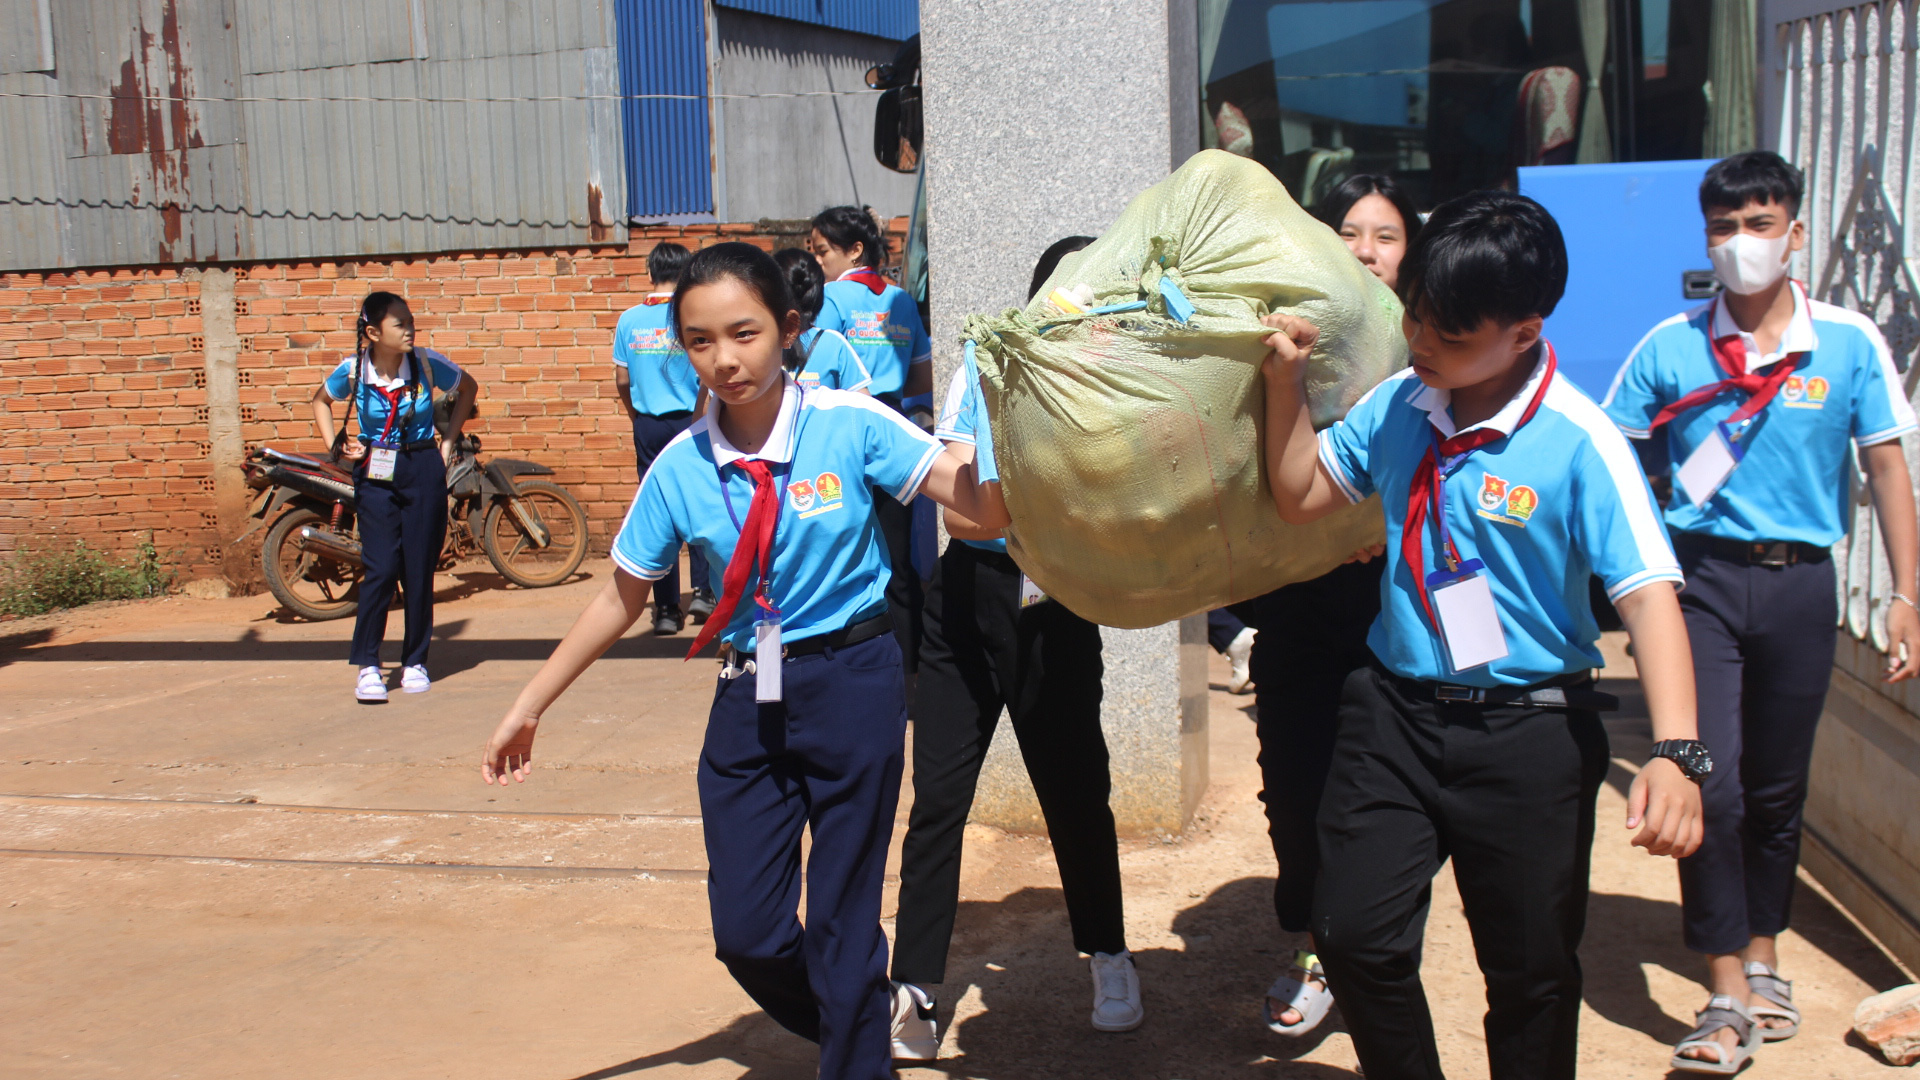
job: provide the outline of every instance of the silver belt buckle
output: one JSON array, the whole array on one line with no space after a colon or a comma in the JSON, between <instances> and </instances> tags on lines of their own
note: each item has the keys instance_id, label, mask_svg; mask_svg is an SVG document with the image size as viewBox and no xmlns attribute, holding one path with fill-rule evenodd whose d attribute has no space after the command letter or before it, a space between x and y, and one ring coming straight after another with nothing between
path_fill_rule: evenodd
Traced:
<instances>
[{"instance_id":1,"label":"silver belt buckle","mask_svg":"<svg viewBox=\"0 0 1920 1080\"><path fill-rule=\"evenodd\" d=\"M1434 695L1435 701L1443 703L1457 703L1478 704L1484 700L1485 691L1480 688L1437 683Z\"/></svg>"}]
</instances>

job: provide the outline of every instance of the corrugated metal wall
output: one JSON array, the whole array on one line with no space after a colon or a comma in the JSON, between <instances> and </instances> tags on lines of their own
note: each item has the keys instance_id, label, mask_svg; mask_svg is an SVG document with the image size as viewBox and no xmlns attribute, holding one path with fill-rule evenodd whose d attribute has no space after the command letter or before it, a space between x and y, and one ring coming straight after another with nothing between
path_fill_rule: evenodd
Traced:
<instances>
[{"instance_id":1,"label":"corrugated metal wall","mask_svg":"<svg viewBox=\"0 0 1920 1080\"><path fill-rule=\"evenodd\" d=\"M900 41L919 32L919 0L714 0L717 7L730 8Z\"/></svg>"},{"instance_id":2,"label":"corrugated metal wall","mask_svg":"<svg viewBox=\"0 0 1920 1080\"><path fill-rule=\"evenodd\" d=\"M808 218L831 204L869 204L888 217L910 215L917 177L884 169L872 155L875 94L845 92L864 90L863 72L892 58L896 44L880 39L723 8L717 13L718 51L715 93L725 95L716 106L723 178L716 211L724 221ZM797 93L815 96L757 96Z\"/></svg>"},{"instance_id":3,"label":"corrugated metal wall","mask_svg":"<svg viewBox=\"0 0 1920 1080\"><path fill-rule=\"evenodd\" d=\"M705 0L616 0L618 31L620 84L627 99L621 103L631 215L642 217L713 212L706 11ZM635 95L684 95L685 99L639 98Z\"/></svg>"},{"instance_id":4,"label":"corrugated metal wall","mask_svg":"<svg viewBox=\"0 0 1920 1080\"><path fill-rule=\"evenodd\" d=\"M604 242L624 240L625 190L611 0L460 0L0 0L0 93L59 93L60 99L0 97L0 127L14 144L0 159L0 269L319 257ZM21 24L49 15L57 77L22 69Z\"/></svg>"}]
</instances>

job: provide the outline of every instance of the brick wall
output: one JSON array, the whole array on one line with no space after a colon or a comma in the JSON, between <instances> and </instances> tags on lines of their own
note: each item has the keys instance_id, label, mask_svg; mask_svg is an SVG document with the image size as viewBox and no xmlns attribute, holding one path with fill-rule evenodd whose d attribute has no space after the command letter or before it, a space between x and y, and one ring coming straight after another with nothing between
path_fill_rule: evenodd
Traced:
<instances>
[{"instance_id":1,"label":"brick wall","mask_svg":"<svg viewBox=\"0 0 1920 1080\"><path fill-rule=\"evenodd\" d=\"M354 316L365 293L384 289L405 295L415 313L421 343L445 353L481 383L480 416L467 429L481 437L487 454L526 457L550 466L588 512L595 551L604 551L631 498L636 480L629 425L612 386L611 335L620 313L650 289L644 256L667 238L695 248L738 238L770 249L803 239L793 226L764 223L635 228L628 245L562 250L456 253L359 260L234 265L242 432L246 443L309 452L321 450L307 403L315 384L352 349ZM188 578L218 573L223 547L214 514L198 279L185 266L0 275L0 559L23 544L75 537L122 552L151 530L157 546ZM906 220L892 222L896 251Z\"/></svg>"}]
</instances>

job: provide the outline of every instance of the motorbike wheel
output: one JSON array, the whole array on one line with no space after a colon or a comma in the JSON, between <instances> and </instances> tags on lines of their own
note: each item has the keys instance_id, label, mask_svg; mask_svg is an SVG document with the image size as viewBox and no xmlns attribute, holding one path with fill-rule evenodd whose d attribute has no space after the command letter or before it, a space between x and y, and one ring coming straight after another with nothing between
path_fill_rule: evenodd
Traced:
<instances>
[{"instance_id":1,"label":"motorbike wheel","mask_svg":"<svg viewBox=\"0 0 1920 1080\"><path fill-rule=\"evenodd\" d=\"M269 589L285 608L303 618L313 621L327 621L352 616L357 608L360 568L335 562L302 549L294 538L298 528L310 525L325 527L328 519L309 509L296 507L279 517L267 532L262 554L264 576Z\"/></svg>"},{"instance_id":2,"label":"motorbike wheel","mask_svg":"<svg viewBox=\"0 0 1920 1080\"><path fill-rule=\"evenodd\" d=\"M516 499L523 509L546 527L551 541L546 547L537 547L508 499L495 499L486 511L481 532L481 544L496 570L510 581L525 588L549 587L565 580L577 570L585 558L587 542L587 520L583 509L563 487L544 480L520 479L516 484Z\"/></svg>"}]
</instances>

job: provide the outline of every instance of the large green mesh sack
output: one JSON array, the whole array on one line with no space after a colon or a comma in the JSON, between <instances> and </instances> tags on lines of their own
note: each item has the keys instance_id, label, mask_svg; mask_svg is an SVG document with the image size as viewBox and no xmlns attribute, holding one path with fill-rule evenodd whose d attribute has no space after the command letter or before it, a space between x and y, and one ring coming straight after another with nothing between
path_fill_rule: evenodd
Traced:
<instances>
[{"instance_id":1,"label":"large green mesh sack","mask_svg":"<svg viewBox=\"0 0 1920 1080\"><path fill-rule=\"evenodd\" d=\"M1264 400L1260 317L1274 310L1306 317L1322 330L1309 367L1308 388L1315 427L1334 423L1364 392L1407 363L1398 302L1332 231L1302 210L1264 166L1210 149L1133 200L1110 229L1086 250L1067 257L1027 309L967 319L962 337L974 343L1012 525L1007 534L1012 557L1047 594L1089 620L1117 627L1146 627L1252 597L1323 574L1385 534L1377 501L1370 500L1303 527L1285 524L1274 509L1261 458ZM1088 295L1097 307L1147 300L1142 312L1066 315L1049 297L1056 289ZM1169 314L1163 274L1193 306L1184 324Z\"/></svg>"}]
</instances>

